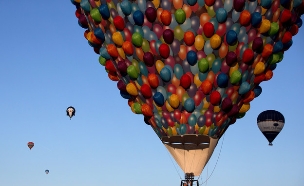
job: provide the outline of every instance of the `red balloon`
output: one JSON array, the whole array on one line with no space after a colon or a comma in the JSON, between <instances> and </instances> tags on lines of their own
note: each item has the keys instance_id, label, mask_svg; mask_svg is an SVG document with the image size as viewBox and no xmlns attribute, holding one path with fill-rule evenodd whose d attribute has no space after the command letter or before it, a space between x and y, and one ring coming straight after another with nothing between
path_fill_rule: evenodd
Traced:
<instances>
[{"instance_id":1,"label":"red balloon","mask_svg":"<svg viewBox=\"0 0 304 186\"><path fill-rule=\"evenodd\" d=\"M213 91L210 95L210 103L214 105L218 105L219 104L221 100L221 96L219 92L217 91Z\"/></svg>"},{"instance_id":2,"label":"red balloon","mask_svg":"<svg viewBox=\"0 0 304 186\"><path fill-rule=\"evenodd\" d=\"M214 25L210 22L208 22L204 24L203 29L204 35L209 38L213 36L214 32Z\"/></svg>"},{"instance_id":3,"label":"red balloon","mask_svg":"<svg viewBox=\"0 0 304 186\"><path fill-rule=\"evenodd\" d=\"M168 45L164 43L162 43L159 48L159 52L161 57L165 59L169 57L170 53L170 50Z\"/></svg>"},{"instance_id":4,"label":"red balloon","mask_svg":"<svg viewBox=\"0 0 304 186\"><path fill-rule=\"evenodd\" d=\"M124 30L125 26L125 23L122 17L120 16L116 16L113 20L114 25L117 29L121 31Z\"/></svg>"},{"instance_id":5,"label":"red balloon","mask_svg":"<svg viewBox=\"0 0 304 186\"><path fill-rule=\"evenodd\" d=\"M146 98L147 99L152 97L152 92L150 86L146 84L143 84L140 89L141 92L145 99Z\"/></svg>"},{"instance_id":6,"label":"red balloon","mask_svg":"<svg viewBox=\"0 0 304 186\"><path fill-rule=\"evenodd\" d=\"M176 89L175 85L171 84L169 84L167 88L168 92L173 93L171 94L176 94Z\"/></svg>"},{"instance_id":7,"label":"red balloon","mask_svg":"<svg viewBox=\"0 0 304 186\"><path fill-rule=\"evenodd\" d=\"M253 61L254 56L254 52L250 49L246 49L243 54L242 59L244 63L249 63Z\"/></svg>"},{"instance_id":8,"label":"red balloon","mask_svg":"<svg viewBox=\"0 0 304 186\"><path fill-rule=\"evenodd\" d=\"M191 85L191 77L190 79L189 75L185 74L184 73L180 79L180 84L184 89L188 89Z\"/></svg>"}]
</instances>

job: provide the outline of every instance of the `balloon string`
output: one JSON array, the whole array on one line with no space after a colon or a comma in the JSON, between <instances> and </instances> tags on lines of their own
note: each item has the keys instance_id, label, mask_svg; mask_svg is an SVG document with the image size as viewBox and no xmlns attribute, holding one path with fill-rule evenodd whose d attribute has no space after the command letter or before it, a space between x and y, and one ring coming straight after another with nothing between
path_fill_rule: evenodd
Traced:
<instances>
[{"instance_id":1,"label":"balloon string","mask_svg":"<svg viewBox=\"0 0 304 186\"><path fill-rule=\"evenodd\" d=\"M223 138L220 150L216 163L209 177L207 177L207 179L202 183L199 185L204 185L202 184L207 183L208 179L209 180L213 173L217 165L219 158L221 154L223 143L225 138L225 134L224 133ZM199 179L201 175L200 173L200 176L197 178Z\"/></svg>"},{"instance_id":2,"label":"balloon string","mask_svg":"<svg viewBox=\"0 0 304 186\"><path fill-rule=\"evenodd\" d=\"M167 154L169 157L169 158L171 161L176 171L180 178L180 180L182 180L181 176L178 171L173 161L172 160L172 155L171 157L167 149L166 150Z\"/></svg>"}]
</instances>

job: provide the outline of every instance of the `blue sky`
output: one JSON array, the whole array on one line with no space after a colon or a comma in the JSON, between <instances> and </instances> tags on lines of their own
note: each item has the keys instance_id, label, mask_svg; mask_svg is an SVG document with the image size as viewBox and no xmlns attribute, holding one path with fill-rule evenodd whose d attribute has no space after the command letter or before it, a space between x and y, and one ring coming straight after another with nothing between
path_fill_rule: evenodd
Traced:
<instances>
[{"instance_id":1,"label":"blue sky","mask_svg":"<svg viewBox=\"0 0 304 186\"><path fill-rule=\"evenodd\" d=\"M130 185L136 186L169 185L179 185L183 174L151 128L144 123L141 115L136 115L132 113L125 99L121 98L115 82L109 80L104 69L98 62L98 58L83 36L84 30L78 25L74 6L68 1L55 0L50 2L38 1L1 1L0 60L0 114L0 185L7 186L81 186L85 185L92 186L107 185L111 186ZM287 186L285 185L300 186L304 185L304 150L302 140L304 127L303 118L303 97L304 85L303 81L304 57L303 49L304 33L300 31L293 39L294 43L290 50L286 52L282 61L274 72L274 76L270 81L262 83L263 93L251 103L251 107L246 116L230 127L220 141L209 163L200 178L200 182L205 181L215 167L213 174L205 185ZM279 110L285 117L286 122L284 128L274 142L274 146L269 147L267 141L257 127L256 118L259 113L268 109ZM66 108L73 105L76 109L76 116L70 121L65 112ZM34 148L30 151L27 146L28 141L36 142ZM46 176L45 169L49 169L50 173ZM215 168L218 155L219 159Z\"/></svg>"}]
</instances>

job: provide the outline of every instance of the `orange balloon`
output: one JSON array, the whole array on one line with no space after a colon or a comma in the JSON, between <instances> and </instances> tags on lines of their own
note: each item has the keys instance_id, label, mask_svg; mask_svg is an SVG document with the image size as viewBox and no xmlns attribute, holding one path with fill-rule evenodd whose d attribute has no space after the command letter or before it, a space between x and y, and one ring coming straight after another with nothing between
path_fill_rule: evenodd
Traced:
<instances>
[{"instance_id":1,"label":"orange balloon","mask_svg":"<svg viewBox=\"0 0 304 186\"><path fill-rule=\"evenodd\" d=\"M184 43L185 41L186 45L191 46L194 44L195 38L195 34L194 36L193 32L190 31L186 31L184 34Z\"/></svg>"},{"instance_id":2,"label":"orange balloon","mask_svg":"<svg viewBox=\"0 0 304 186\"><path fill-rule=\"evenodd\" d=\"M163 10L162 8L158 8L157 11L157 17L158 21L162 22L161 21L161 16L160 16Z\"/></svg>"},{"instance_id":3,"label":"orange balloon","mask_svg":"<svg viewBox=\"0 0 304 186\"><path fill-rule=\"evenodd\" d=\"M118 81L120 79L116 76L118 75L114 75L110 73L108 73L109 80L110 79L113 81Z\"/></svg>"},{"instance_id":4,"label":"orange balloon","mask_svg":"<svg viewBox=\"0 0 304 186\"><path fill-rule=\"evenodd\" d=\"M267 58L271 55L273 50L273 46L270 44L266 44L263 49L262 56L263 58Z\"/></svg>"},{"instance_id":5,"label":"orange balloon","mask_svg":"<svg viewBox=\"0 0 304 186\"><path fill-rule=\"evenodd\" d=\"M187 123L187 118L185 114L183 113L181 113L181 117L180 122L182 124Z\"/></svg>"},{"instance_id":6,"label":"orange balloon","mask_svg":"<svg viewBox=\"0 0 304 186\"><path fill-rule=\"evenodd\" d=\"M142 62L143 60L143 56L144 54L141 48L137 48L136 46L135 51L137 56Z\"/></svg>"},{"instance_id":7,"label":"orange balloon","mask_svg":"<svg viewBox=\"0 0 304 186\"><path fill-rule=\"evenodd\" d=\"M178 54L178 55L183 61L186 57L187 51L187 47L184 45L180 45L180 50Z\"/></svg>"},{"instance_id":8,"label":"orange balloon","mask_svg":"<svg viewBox=\"0 0 304 186\"><path fill-rule=\"evenodd\" d=\"M176 93L178 97L180 102L182 102L182 98L184 93L185 93L185 89L183 87L179 86L178 86L176 90Z\"/></svg>"},{"instance_id":9,"label":"orange balloon","mask_svg":"<svg viewBox=\"0 0 304 186\"><path fill-rule=\"evenodd\" d=\"M189 5L184 4L182 8L186 14L186 18L189 18L191 15L192 11Z\"/></svg>"},{"instance_id":10,"label":"orange balloon","mask_svg":"<svg viewBox=\"0 0 304 186\"><path fill-rule=\"evenodd\" d=\"M183 0L172 0L173 5L175 9L181 9L183 4Z\"/></svg>"},{"instance_id":11,"label":"orange balloon","mask_svg":"<svg viewBox=\"0 0 304 186\"><path fill-rule=\"evenodd\" d=\"M153 116L153 112L151 108L148 104L144 104L141 106L141 110L144 116L150 117Z\"/></svg>"},{"instance_id":12,"label":"orange balloon","mask_svg":"<svg viewBox=\"0 0 304 186\"><path fill-rule=\"evenodd\" d=\"M116 58L117 58L119 54L118 53L116 46L113 44L109 44L107 47L107 51L111 57Z\"/></svg>"},{"instance_id":13,"label":"orange balloon","mask_svg":"<svg viewBox=\"0 0 304 186\"><path fill-rule=\"evenodd\" d=\"M148 80L146 76L142 75L141 77L144 85L145 84L146 84L150 86Z\"/></svg>"},{"instance_id":14,"label":"orange balloon","mask_svg":"<svg viewBox=\"0 0 304 186\"><path fill-rule=\"evenodd\" d=\"M173 75L173 77L171 81L174 86L177 87L180 85L180 80L175 77L177 76Z\"/></svg>"},{"instance_id":15,"label":"orange balloon","mask_svg":"<svg viewBox=\"0 0 304 186\"><path fill-rule=\"evenodd\" d=\"M170 25L172 17L171 12L170 12L167 10L163 10L160 15L161 22L165 25L167 26Z\"/></svg>"},{"instance_id":16,"label":"orange balloon","mask_svg":"<svg viewBox=\"0 0 304 186\"><path fill-rule=\"evenodd\" d=\"M125 54L129 55L133 55L133 46L131 42L129 41L125 41L122 46L123 50L124 50Z\"/></svg>"},{"instance_id":17,"label":"orange balloon","mask_svg":"<svg viewBox=\"0 0 304 186\"><path fill-rule=\"evenodd\" d=\"M250 91L244 95L243 103L248 103L252 101L255 97L254 91Z\"/></svg>"},{"instance_id":18,"label":"orange balloon","mask_svg":"<svg viewBox=\"0 0 304 186\"><path fill-rule=\"evenodd\" d=\"M206 80L208 80L213 84L214 83L215 75L213 71L209 71L209 72L207 76Z\"/></svg>"},{"instance_id":19,"label":"orange balloon","mask_svg":"<svg viewBox=\"0 0 304 186\"><path fill-rule=\"evenodd\" d=\"M205 80L202 82L200 87L202 91L205 95L208 95L212 89L213 85L210 81L206 79L207 80Z\"/></svg>"},{"instance_id":20,"label":"orange balloon","mask_svg":"<svg viewBox=\"0 0 304 186\"><path fill-rule=\"evenodd\" d=\"M155 89L156 88L157 88L159 84L159 80L156 74L152 74L152 73L148 75L148 81L150 86Z\"/></svg>"},{"instance_id":21,"label":"orange balloon","mask_svg":"<svg viewBox=\"0 0 304 186\"><path fill-rule=\"evenodd\" d=\"M227 55L229 47L228 49L228 44L227 46L224 42L220 45L222 46L219 48L219 55L221 59L225 58L226 54Z\"/></svg>"},{"instance_id":22,"label":"orange balloon","mask_svg":"<svg viewBox=\"0 0 304 186\"><path fill-rule=\"evenodd\" d=\"M270 80L273 76L273 71L269 70L267 70L265 74L265 81L266 81Z\"/></svg>"},{"instance_id":23,"label":"orange balloon","mask_svg":"<svg viewBox=\"0 0 304 186\"><path fill-rule=\"evenodd\" d=\"M203 27L206 22L210 22L208 21L211 19L208 13L204 13L200 15L200 25Z\"/></svg>"},{"instance_id":24,"label":"orange balloon","mask_svg":"<svg viewBox=\"0 0 304 186\"><path fill-rule=\"evenodd\" d=\"M115 24L110 24L109 29L112 34L116 32L117 31L114 25Z\"/></svg>"}]
</instances>

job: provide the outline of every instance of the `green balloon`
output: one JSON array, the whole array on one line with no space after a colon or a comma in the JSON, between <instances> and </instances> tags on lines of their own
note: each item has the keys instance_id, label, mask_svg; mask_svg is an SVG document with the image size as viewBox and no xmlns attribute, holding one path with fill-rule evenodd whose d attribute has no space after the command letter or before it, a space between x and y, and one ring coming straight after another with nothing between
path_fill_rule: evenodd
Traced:
<instances>
[{"instance_id":1,"label":"green balloon","mask_svg":"<svg viewBox=\"0 0 304 186\"><path fill-rule=\"evenodd\" d=\"M144 52L148 52L150 50L150 46L148 41L145 39L143 39L142 48L142 49Z\"/></svg>"},{"instance_id":2,"label":"green balloon","mask_svg":"<svg viewBox=\"0 0 304 186\"><path fill-rule=\"evenodd\" d=\"M167 132L169 136L170 136L174 135L172 134L172 130L171 127L168 127Z\"/></svg>"},{"instance_id":3,"label":"green balloon","mask_svg":"<svg viewBox=\"0 0 304 186\"><path fill-rule=\"evenodd\" d=\"M235 51L239 43L238 40L235 45L229 45L228 48L229 51ZM265 42L264 41L264 43L265 43Z\"/></svg>"},{"instance_id":4,"label":"green balloon","mask_svg":"<svg viewBox=\"0 0 304 186\"><path fill-rule=\"evenodd\" d=\"M238 113L236 117L237 117L237 119L243 118L246 114L247 113Z\"/></svg>"},{"instance_id":5,"label":"green balloon","mask_svg":"<svg viewBox=\"0 0 304 186\"><path fill-rule=\"evenodd\" d=\"M208 71L209 69L209 62L205 59L207 58L203 58L199 60L198 63L198 67L200 72L204 73Z\"/></svg>"},{"instance_id":6,"label":"green balloon","mask_svg":"<svg viewBox=\"0 0 304 186\"><path fill-rule=\"evenodd\" d=\"M175 18L177 23L182 24L185 22L186 18L186 14L183 9L177 9L174 14Z\"/></svg>"},{"instance_id":7,"label":"green balloon","mask_svg":"<svg viewBox=\"0 0 304 186\"><path fill-rule=\"evenodd\" d=\"M136 68L137 73L140 73L140 70L138 61L136 59L132 59L132 61L131 61L133 66L137 67Z\"/></svg>"},{"instance_id":8,"label":"green balloon","mask_svg":"<svg viewBox=\"0 0 304 186\"><path fill-rule=\"evenodd\" d=\"M215 56L212 52L210 55L209 53L206 57L206 58L209 63L209 67L212 67L212 64L215 59Z\"/></svg>"},{"instance_id":9,"label":"green balloon","mask_svg":"<svg viewBox=\"0 0 304 186\"><path fill-rule=\"evenodd\" d=\"M185 92L182 97L182 104L183 106L185 102L189 97L190 99L190 97L187 92Z\"/></svg>"},{"instance_id":10,"label":"green balloon","mask_svg":"<svg viewBox=\"0 0 304 186\"><path fill-rule=\"evenodd\" d=\"M139 73L137 71L136 67L134 65L130 65L127 69L127 72L130 77L134 79L136 79L138 77Z\"/></svg>"},{"instance_id":11,"label":"green balloon","mask_svg":"<svg viewBox=\"0 0 304 186\"><path fill-rule=\"evenodd\" d=\"M90 12L90 14L93 20L97 22L101 22L102 18L101 19L101 15L98 9L99 8L93 8Z\"/></svg>"},{"instance_id":12,"label":"green balloon","mask_svg":"<svg viewBox=\"0 0 304 186\"><path fill-rule=\"evenodd\" d=\"M135 32L132 36L132 43L137 47L141 47L143 42L143 37L137 32Z\"/></svg>"},{"instance_id":13,"label":"green balloon","mask_svg":"<svg viewBox=\"0 0 304 186\"><path fill-rule=\"evenodd\" d=\"M184 32L179 25L177 26L176 26L174 30L174 34L175 38L179 40L180 42L182 40L184 36Z\"/></svg>"},{"instance_id":14,"label":"green balloon","mask_svg":"<svg viewBox=\"0 0 304 186\"><path fill-rule=\"evenodd\" d=\"M204 126L199 128L199 134L203 134L206 128L205 124Z\"/></svg>"},{"instance_id":15,"label":"green balloon","mask_svg":"<svg viewBox=\"0 0 304 186\"><path fill-rule=\"evenodd\" d=\"M240 81L242 76L240 71L239 70L235 70L231 75L230 80L231 84L236 84Z\"/></svg>"},{"instance_id":16,"label":"green balloon","mask_svg":"<svg viewBox=\"0 0 304 186\"><path fill-rule=\"evenodd\" d=\"M272 36L276 34L277 34L277 33L279 30L279 26L277 22L272 22L270 27L270 31L269 29L268 33L271 37Z\"/></svg>"},{"instance_id":17,"label":"green balloon","mask_svg":"<svg viewBox=\"0 0 304 186\"><path fill-rule=\"evenodd\" d=\"M133 107L136 114L142 114L141 107L140 103L137 103L137 102L133 104Z\"/></svg>"},{"instance_id":18,"label":"green balloon","mask_svg":"<svg viewBox=\"0 0 304 186\"><path fill-rule=\"evenodd\" d=\"M99 63L103 66L105 66L106 60L106 59L101 56L99 58Z\"/></svg>"}]
</instances>

